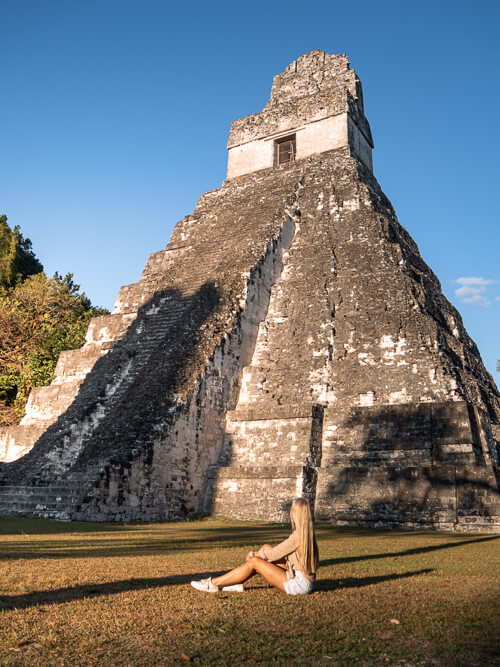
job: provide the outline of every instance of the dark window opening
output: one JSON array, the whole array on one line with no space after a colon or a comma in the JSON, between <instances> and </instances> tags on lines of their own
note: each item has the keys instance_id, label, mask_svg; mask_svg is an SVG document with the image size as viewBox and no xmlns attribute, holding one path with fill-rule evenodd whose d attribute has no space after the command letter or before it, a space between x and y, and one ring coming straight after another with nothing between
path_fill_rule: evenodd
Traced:
<instances>
[{"instance_id":1,"label":"dark window opening","mask_svg":"<svg viewBox=\"0 0 500 667\"><path fill-rule=\"evenodd\" d=\"M296 152L296 135L290 135L276 140L276 145L277 163L278 165L293 161L295 160Z\"/></svg>"}]
</instances>

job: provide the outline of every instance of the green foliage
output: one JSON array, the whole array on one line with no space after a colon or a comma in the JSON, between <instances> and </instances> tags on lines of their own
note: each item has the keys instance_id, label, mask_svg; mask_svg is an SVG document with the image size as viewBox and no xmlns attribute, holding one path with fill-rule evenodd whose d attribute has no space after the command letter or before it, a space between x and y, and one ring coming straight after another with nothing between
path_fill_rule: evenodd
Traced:
<instances>
[{"instance_id":1,"label":"green foliage","mask_svg":"<svg viewBox=\"0 0 500 667\"><path fill-rule=\"evenodd\" d=\"M0 219L0 285L4 287L9 287L17 282L25 279L29 276L39 273L43 271L43 266L36 257L32 249L32 245L30 239L23 236L18 226L11 229L7 222L7 216L1 214Z\"/></svg>"},{"instance_id":2,"label":"green foliage","mask_svg":"<svg viewBox=\"0 0 500 667\"><path fill-rule=\"evenodd\" d=\"M60 351L79 348L83 344L90 319L109 312L103 309L92 307L90 301L80 290L80 286L74 283L72 273L63 277L57 274L51 279L43 273L36 273L10 287L0 286L0 423L7 424L14 423L22 416L29 393L33 387L46 385L51 382Z\"/></svg>"},{"instance_id":3,"label":"green foliage","mask_svg":"<svg viewBox=\"0 0 500 667\"><path fill-rule=\"evenodd\" d=\"M16 252L16 248L15 235L7 223L7 217L3 214L0 218L0 285L9 285L12 281L14 273L14 267Z\"/></svg>"},{"instance_id":4,"label":"green foliage","mask_svg":"<svg viewBox=\"0 0 500 667\"><path fill-rule=\"evenodd\" d=\"M23 414L28 395L33 387L46 385L51 382L59 355L63 350L74 349L82 346L90 319L109 312L103 309L92 307L90 301L74 282L71 273L63 277L56 273L52 279L43 274L43 267L33 252L30 239L23 236L19 227L9 228L6 215L0 215L0 425L16 423Z\"/></svg>"}]
</instances>

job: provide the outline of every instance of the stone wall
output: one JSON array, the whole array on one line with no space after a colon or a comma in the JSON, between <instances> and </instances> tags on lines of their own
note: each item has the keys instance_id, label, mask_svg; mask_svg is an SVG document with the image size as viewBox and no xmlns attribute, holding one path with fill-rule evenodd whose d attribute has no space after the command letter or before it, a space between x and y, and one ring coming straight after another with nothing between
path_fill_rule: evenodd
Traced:
<instances>
[{"instance_id":1,"label":"stone wall","mask_svg":"<svg viewBox=\"0 0 500 667\"><path fill-rule=\"evenodd\" d=\"M296 134L296 159L303 159L312 155L338 148L349 147L352 153L365 163L368 168L372 169L372 148L355 123L347 113L340 114L308 124L298 128L289 128L285 134ZM232 147L228 152L228 163L227 178L229 179L261 169L273 167L276 162L276 139L284 135L280 134L267 137Z\"/></svg>"},{"instance_id":2,"label":"stone wall","mask_svg":"<svg viewBox=\"0 0 500 667\"><path fill-rule=\"evenodd\" d=\"M348 58L343 54L338 56L326 54L321 51L314 51L301 57L289 66L285 72L275 77L271 93L271 99L261 112L243 118L233 122L228 143L228 179L259 170L273 167L275 163L276 138L289 134L296 134L296 158L301 159L330 150L345 147L371 171L373 142L369 125L364 113L361 84L354 70L350 70Z\"/></svg>"}]
</instances>

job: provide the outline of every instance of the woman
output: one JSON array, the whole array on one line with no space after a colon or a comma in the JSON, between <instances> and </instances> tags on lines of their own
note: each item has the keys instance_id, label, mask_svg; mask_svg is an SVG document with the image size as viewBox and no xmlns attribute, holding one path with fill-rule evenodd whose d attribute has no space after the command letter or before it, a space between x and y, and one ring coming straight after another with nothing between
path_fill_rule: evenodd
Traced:
<instances>
[{"instance_id":1,"label":"woman","mask_svg":"<svg viewBox=\"0 0 500 667\"><path fill-rule=\"evenodd\" d=\"M293 501L290 512L290 518L293 532L287 539L274 548L267 544L262 546L258 552L250 551L246 558L246 562L220 576L198 581L191 581L191 585L198 590L208 592L227 591L244 592L243 583L257 573L261 575L273 586L290 595L306 594L312 592L319 562L319 554L315 536L310 507L307 501L302 498L298 498Z\"/></svg>"}]
</instances>

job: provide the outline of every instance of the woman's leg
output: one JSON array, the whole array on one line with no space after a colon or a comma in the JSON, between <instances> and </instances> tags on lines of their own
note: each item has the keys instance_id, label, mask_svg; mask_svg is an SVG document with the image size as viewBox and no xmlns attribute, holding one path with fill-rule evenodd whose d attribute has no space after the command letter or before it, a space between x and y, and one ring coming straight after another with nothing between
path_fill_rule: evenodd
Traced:
<instances>
[{"instance_id":1,"label":"woman's leg","mask_svg":"<svg viewBox=\"0 0 500 667\"><path fill-rule=\"evenodd\" d=\"M212 578L212 583L220 586L237 584L238 583L242 583L252 577L257 571L252 567L246 567L249 561L248 555L246 561L247 562L218 577ZM260 548L272 548L270 544L265 544ZM249 552L249 557L251 553L258 553L256 552Z\"/></svg>"},{"instance_id":2,"label":"woman's leg","mask_svg":"<svg viewBox=\"0 0 500 667\"><path fill-rule=\"evenodd\" d=\"M251 557L246 562L221 576L212 578L212 583L217 586L226 586L245 582L255 574L258 573L272 585L284 592L285 590L284 585L287 580L286 572L282 567L266 561L258 557Z\"/></svg>"},{"instance_id":3,"label":"woman's leg","mask_svg":"<svg viewBox=\"0 0 500 667\"><path fill-rule=\"evenodd\" d=\"M223 586L236 584L245 582L255 574L256 570L247 561L232 570L224 574L217 577L212 577L212 583L217 586Z\"/></svg>"}]
</instances>

